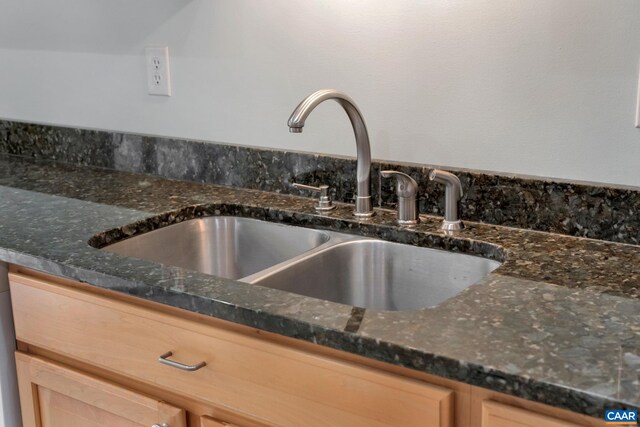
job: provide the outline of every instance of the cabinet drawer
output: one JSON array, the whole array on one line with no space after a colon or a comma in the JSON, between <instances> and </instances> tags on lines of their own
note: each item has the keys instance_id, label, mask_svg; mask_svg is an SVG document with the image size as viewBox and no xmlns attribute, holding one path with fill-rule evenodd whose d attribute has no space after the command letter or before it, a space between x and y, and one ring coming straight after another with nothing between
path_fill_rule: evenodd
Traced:
<instances>
[{"instance_id":1,"label":"cabinet drawer","mask_svg":"<svg viewBox=\"0 0 640 427\"><path fill-rule=\"evenodd\" d=\"M267 424L285 426L452 426L452 407L453 393L448 389L303 351L172 315L22 275L12 274L10 278L16 333L18 340L103 368L202 402L230 410ZM204 361L207 365L195 371L189 372L159 363L158 357L171 351L170 359L190 366Z\"/></svg>"},{"instance_id":2,"label":"cabinet drawer","mask_svg":"<svg viewBox=\"0 0 640 427\"><path fill-rule=\"evenodd\" d=\"M482 404L482 427L580 427L579 425L534 412L492 401L484 401Z\"/></svg>"}]
</instances>

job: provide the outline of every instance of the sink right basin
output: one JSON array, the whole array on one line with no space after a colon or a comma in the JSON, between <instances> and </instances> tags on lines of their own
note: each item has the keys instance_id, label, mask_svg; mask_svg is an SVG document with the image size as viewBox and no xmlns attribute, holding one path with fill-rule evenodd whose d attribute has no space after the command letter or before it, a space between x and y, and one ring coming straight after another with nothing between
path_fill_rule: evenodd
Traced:
<instances>
[{"instance_id":1,"label":"sink right basin","mask_svg":"<svg viewBox=\"0 0 640 427\"><path fill-rule=\"evenodd\" d=\"M370 239L362 239L339 243L296 261L253 281L254 284L359 307L383 310L408 310L434 306L455 295L483 278L499 266L499 262L475 256Z\"/></svg>"}]
</instances>

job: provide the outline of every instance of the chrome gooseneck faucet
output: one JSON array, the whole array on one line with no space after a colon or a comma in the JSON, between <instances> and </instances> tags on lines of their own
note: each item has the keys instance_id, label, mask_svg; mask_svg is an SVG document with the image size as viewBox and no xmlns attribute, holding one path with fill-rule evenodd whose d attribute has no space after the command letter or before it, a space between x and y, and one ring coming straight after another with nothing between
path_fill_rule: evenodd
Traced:
<instances>
[{"instance_id":1,"label":"chrome gooseneck faucet","mask_svg":"<svg viewBox=\"0 0 640 427\"><path fill-rule=\"evenodd\" d=\"M343 107L349 118L355 134L357 151L357 188L355 217L370 217L374 215L371 199L371 186L370 182L371 166L370 144L367 129L362 115L355 103L348 95L333 89L324 89L313 93L307 97L295 108L288 121L289 131L293 133L301 133L305 124L305 121L313 109L326 100L333 99Z\"/></svg>"}]
</instances>

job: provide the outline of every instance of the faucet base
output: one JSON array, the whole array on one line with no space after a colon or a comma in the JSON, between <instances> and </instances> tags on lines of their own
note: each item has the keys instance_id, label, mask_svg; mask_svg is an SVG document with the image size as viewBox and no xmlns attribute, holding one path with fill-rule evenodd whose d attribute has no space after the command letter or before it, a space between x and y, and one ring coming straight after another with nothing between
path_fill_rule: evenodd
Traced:
<instances>
[{"instance_id":1,"label":"faucet base","mask_svg":"<svg viewBox=\"0 0 640 427\"><path fill-rule=\"evenodd\" d=\"M327 206L319 204L316 204L314 207L315 210L319 212L325 212L330 211L335 209L336 207L335 205L331 205Z\"/></svg>"},{"instance_id":2,"label":"faucet base","mask_svg":"<svg viewBox=\"0 0 640 427\"><path fill-rule=\"evenodd\" d=\"M464 229L465 227L462 221L458 220L457 221L453 221L443 220L442 225L441 223L440 229L448 232L459 231Z\"/></svg>"},{"instance_id":3,"label":"faucet base","mask_svg":"<svg viewBox=\"0 0 640 427\"><path fill-rule=\"evenodd\" d=\"M372 212L359 213L361 212L354 211L353 214L355 217L360 218L370 218L374 216L375 214L375 212L371 211Z\"/></svg>"},{"instance_id":4,"label":"faucet base","mask_svg":"<svg viewBox=\"0 0 640 427\"><path fill-rule=\"evenodd\" d=\"M396 221L399 225L404 226L411 226L416 225L419 223L419 219L409 220L405 220L397 219Z\"/></svg>"},{"instance_id":5,"label":"faucet base","mask_svg":"<svg viewBox=\"0 0 640 427\"><path fill-rule=\"evenodd\" d=\"M366 196L362 197L357 195L356 200L356 209L354 212L354 216L364 218L368 218L374 216L375 213L372 208L371 196Z\"/></svg>"}]
</instances>

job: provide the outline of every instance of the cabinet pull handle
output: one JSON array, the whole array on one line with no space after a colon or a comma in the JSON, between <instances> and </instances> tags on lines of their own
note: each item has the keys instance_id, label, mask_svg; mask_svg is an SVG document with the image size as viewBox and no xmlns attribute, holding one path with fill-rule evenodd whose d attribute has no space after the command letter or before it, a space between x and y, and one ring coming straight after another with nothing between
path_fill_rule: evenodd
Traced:
<instances>
[{"instance_id":1,"label":"cabinet pull handle","mask_svg":"<svg viewBox=\"0 0 640 427\"><path fill-rule=\"evenodd\" d=\"M182 370L191 372L196 371L200 369L205 366L206 366L206 362L203 361L194 365L187 365L174 361L167 359L173 354L170 350L159 357L158 361L163 364Z\"/></svg>"},{"instance_id":2,"label":"cabinet pull handle","mask_svg":"<svg viewBox=\"0 0 640 427\"><path fill-rule=\"evenodd\" d=\"M154 424L150 427L170 427L169 424L165 423L161 424Z\"/></svg>"}]
</instances>

